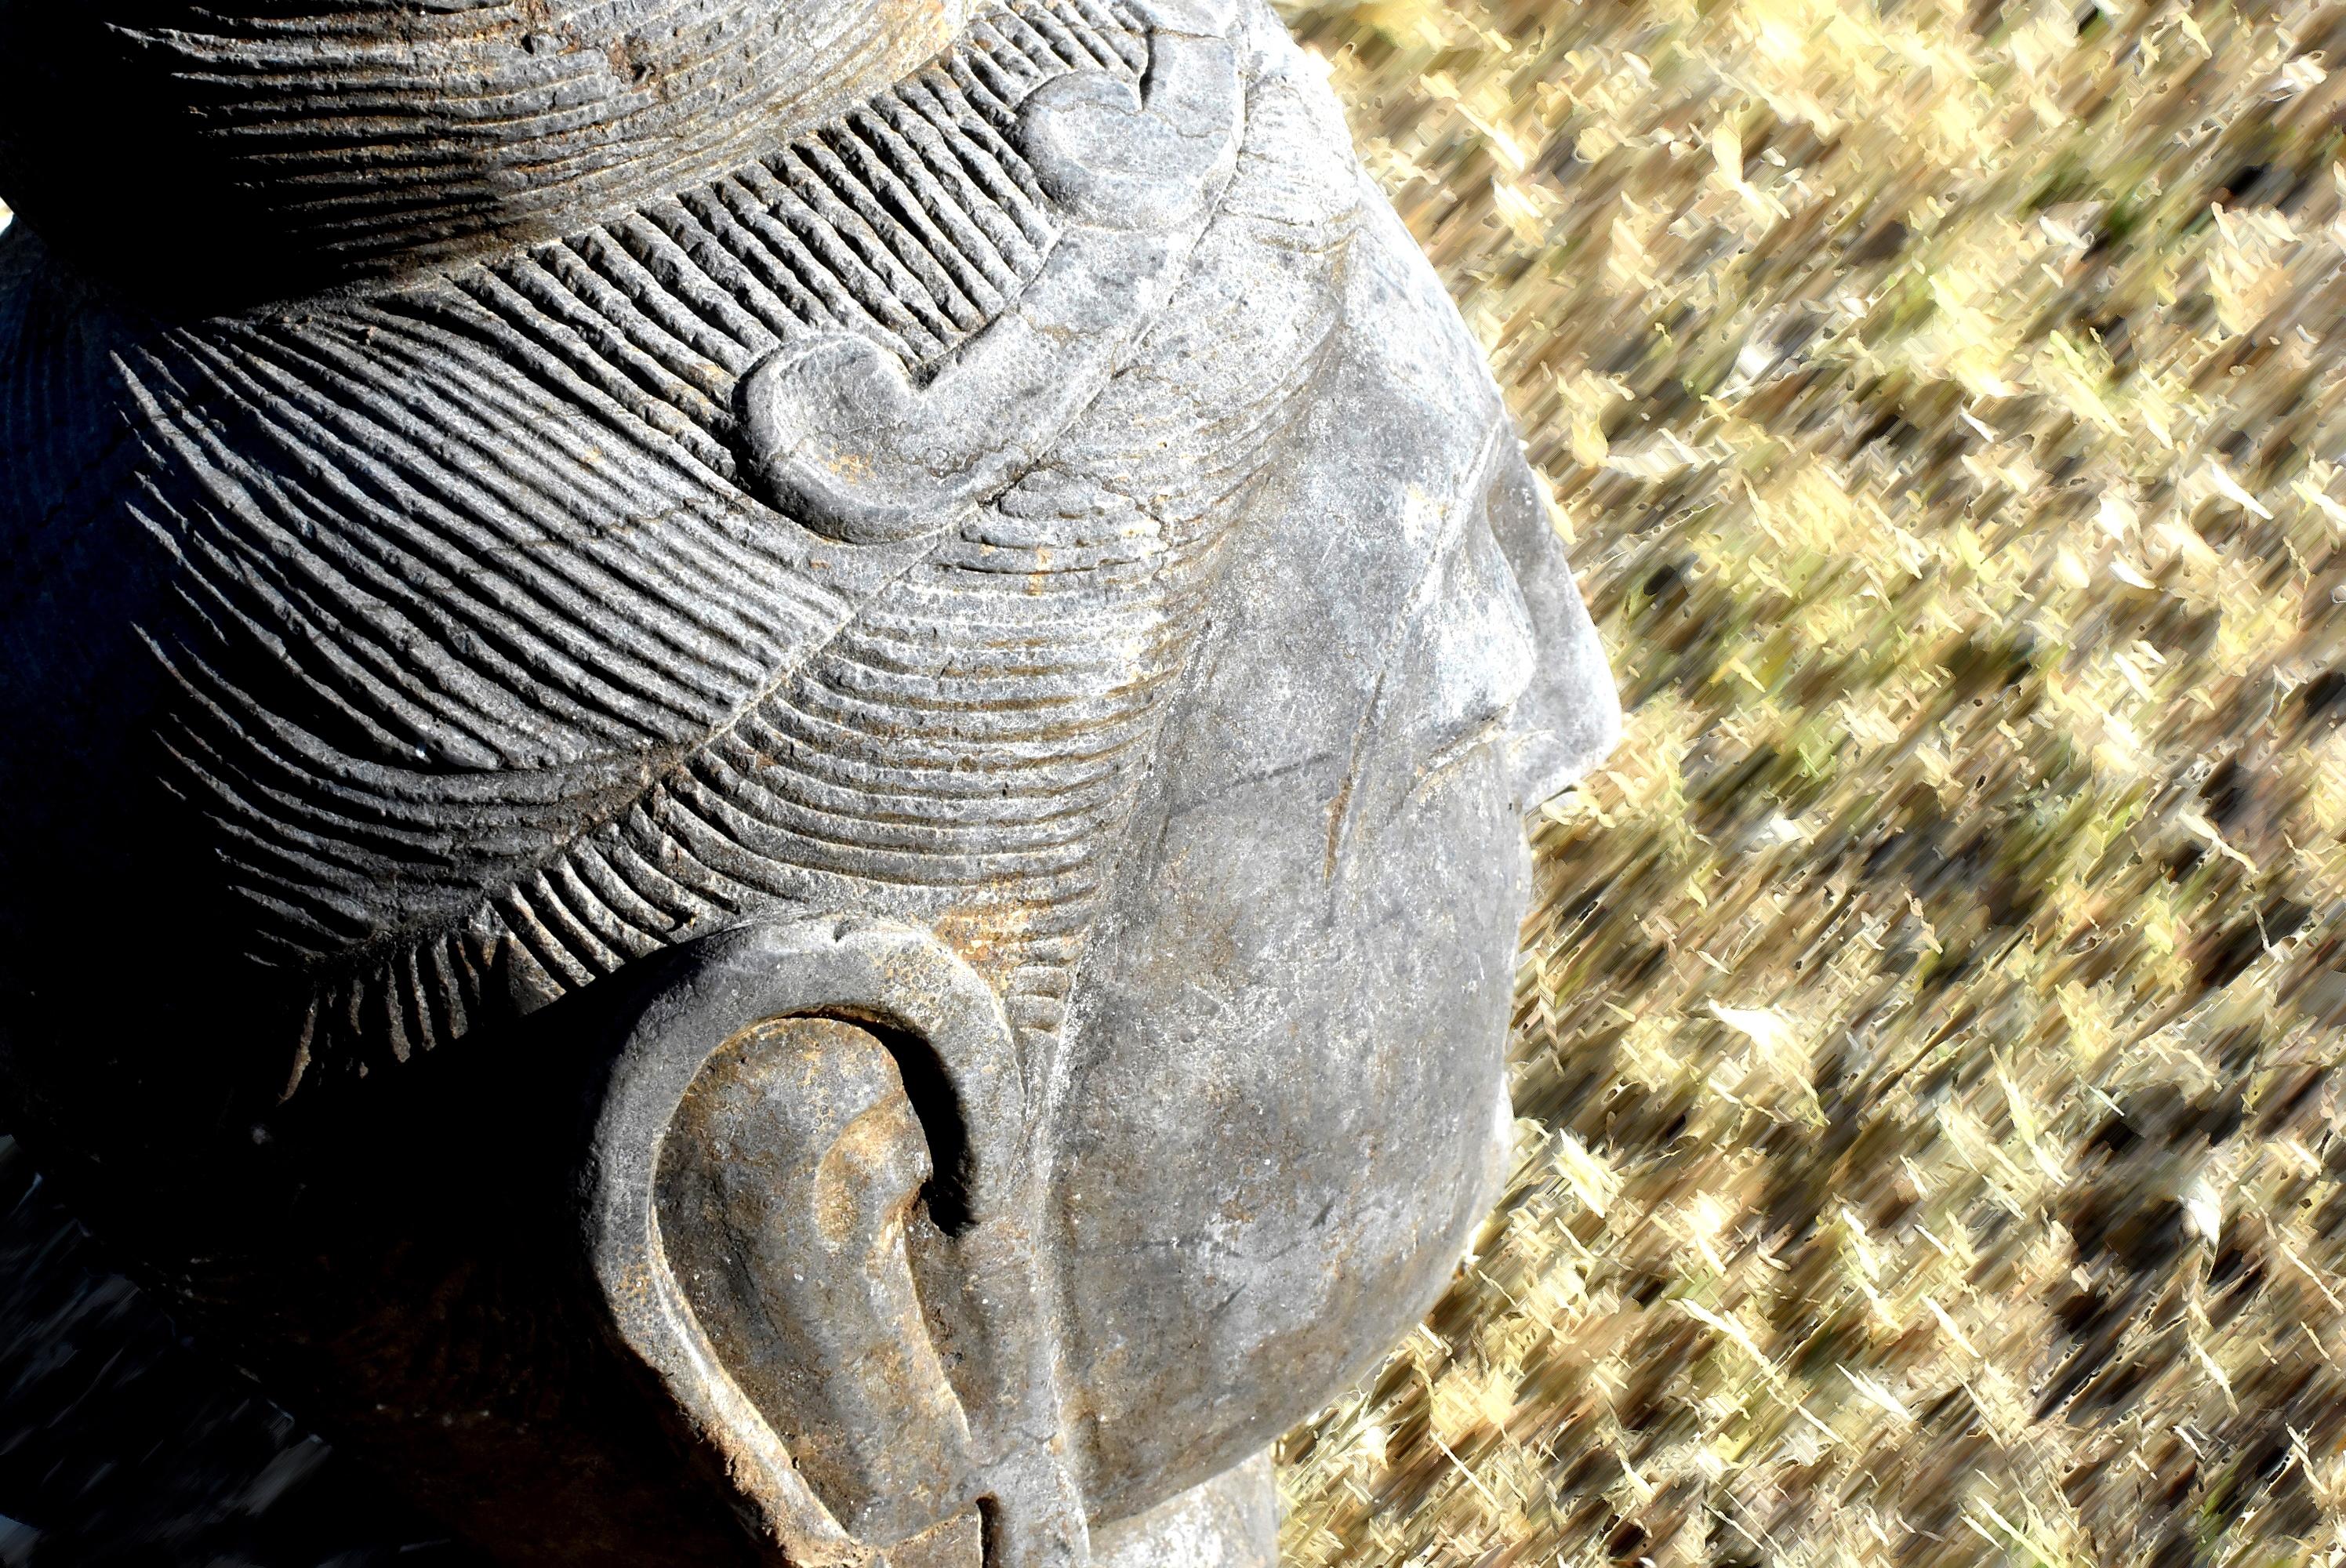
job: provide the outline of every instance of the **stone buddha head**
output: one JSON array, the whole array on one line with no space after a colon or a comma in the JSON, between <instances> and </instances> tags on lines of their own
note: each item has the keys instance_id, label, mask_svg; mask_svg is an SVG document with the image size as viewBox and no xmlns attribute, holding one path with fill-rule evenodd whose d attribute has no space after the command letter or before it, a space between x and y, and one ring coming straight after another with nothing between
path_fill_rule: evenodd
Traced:
<instances>
[{"instance_id":1,"label":"stone buddha head","mask_svg":"<svg viewBox=\"0 0 2346 1568\"><path fill-rule=\"evenodd\" d=\"M33 64L0 121L0 192L21 214L0 241L0 774L16 824L0 852L0 1059L15 1125L88 1217L221 1350L492 1555L516 1562L944 1564L1204 1561L1163 1522L1368 1368L1438 1294L1495 1190L1509 1127L1502 1063L1530 810L1603 756L1618 721L1602 654L1477 348L1350 150L1325 85L1265 8L1230 0L372 0L367 4L0 1L0 56Z\"/></svg>"}]
</instances>

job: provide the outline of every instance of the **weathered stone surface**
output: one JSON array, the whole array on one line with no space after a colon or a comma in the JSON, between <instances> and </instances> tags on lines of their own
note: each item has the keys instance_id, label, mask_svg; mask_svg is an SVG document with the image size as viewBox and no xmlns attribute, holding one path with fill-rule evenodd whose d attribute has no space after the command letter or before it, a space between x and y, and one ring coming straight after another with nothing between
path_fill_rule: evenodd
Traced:
<instances>
[{"instance_id":1,"label":"weathered stone surface","mask_svg":"<svg viewBox=\"0 0 2346 1568\"><path fill-rule=\"evenodd\" d=\"M1261 1453L1209 1482L1177 1496L1142 1514L1107 1526L1094 1538L1096 1568L1249 1568L1276 1561L1280 1515L1277 1486L1268 1453Z\"/></svg>"},{"instance_id":2,"label":"weathered stone surface","mask_svg":"<svg viewBox=\"0 0 2346 1568\"><path fill-rule=\"evenodd\" d=\"M1209 0L1028 0L969 15L877 5L390 3L346 12L107 4L68 15L17 1L0 31L49 50L40 87L0 127L0 190L27 215L0 240L0 780L21 824L0 848L0 1023L14 1125L76 1205L224 1349L472 1543L514 1563L1232 1563L1268 1551L1250 1456L1372 1362L1438 1291L1492 1189L1507 1121L1500 1057L1525 865L1520 817L1604 753L1617 719L1602 655L1474 343L1349 152L1326 89L1265 9ZM40 135L89 83L138 84L148 165L220 221L198 264L92 264L118 238L74 146Z\"/></svg>"}]
</instances>

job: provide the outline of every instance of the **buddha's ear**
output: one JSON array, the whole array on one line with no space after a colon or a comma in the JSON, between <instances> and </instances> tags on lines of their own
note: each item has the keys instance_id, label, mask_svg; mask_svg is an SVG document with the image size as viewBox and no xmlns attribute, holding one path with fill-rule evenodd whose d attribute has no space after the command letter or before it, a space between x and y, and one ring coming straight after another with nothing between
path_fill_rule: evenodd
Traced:
<instances>
[{"instance_id":1,"label":"buddha's ear","mask_svg":"<svg viewBox=\"0 0 2346 1568\"><path fill-rule=\"evenodd\" d=\"M1081 1563L1087 1554L1083 1510L1056 1440L1061 1422L1051 1371L1049 1270L1039 1266L1034 1131L1012 1034L992 988L930 933L884 921L821 918L742 927L702 940L665 966L659 983L631 1004L603 1083L577 1193L590 1266L615 1337L643 1364L772 1544L793 1565L887 1563L892 1568Z\"/></svg>"}]
</instances>

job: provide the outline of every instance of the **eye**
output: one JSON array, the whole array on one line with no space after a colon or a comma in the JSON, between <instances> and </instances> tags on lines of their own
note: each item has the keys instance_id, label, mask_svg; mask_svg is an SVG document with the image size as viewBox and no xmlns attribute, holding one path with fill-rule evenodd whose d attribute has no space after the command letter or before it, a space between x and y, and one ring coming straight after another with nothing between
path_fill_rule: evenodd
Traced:
<instances>
[{"instance_id":1,"label":"eye","mask_svg":"<svg viewBox=\"0 0 2346 1568\"><path fill-rule=\"evenodd\" d=\"M1522 594L1487 524L1478 516L1471 518L1435 570L1414 631L1414 675L1421 692L1411 717L1411 749L1421 775L1441 769L1503 728L1535 675L1537 654L1533 626Z\"/></svg>"}]
</instances>

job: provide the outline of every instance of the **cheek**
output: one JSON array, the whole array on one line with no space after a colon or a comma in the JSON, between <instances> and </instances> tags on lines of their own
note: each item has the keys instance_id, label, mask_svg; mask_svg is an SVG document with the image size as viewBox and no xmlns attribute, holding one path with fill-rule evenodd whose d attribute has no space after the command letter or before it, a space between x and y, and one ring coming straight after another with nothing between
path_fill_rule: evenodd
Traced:
<instances>
[{"instance_id":1,"label":"cheek","mask_svg":"<svg viewBox=\"0 0 2346 1568\"><path fill-rule=\"evenodd\" d=\"M1362 819L1331 877L1327 828L1341 769L1239 781L1147 823L1157 850L1097 932L1078 993L1058 1191L1072 1366L1081 1369L1092 1491L1102 1506L1150 1502L1137 1488L1199 1481L1260 1446L1339 1391L1432 1304L1490 1197L1494 1109L1504 1095L1504 1048L1525 869L1520 828L1492 748L1482 746L1413 789L1392 787L1414 769L1404 752L1360 782L1383 803Z\"/></svg>"}]
</instances>

